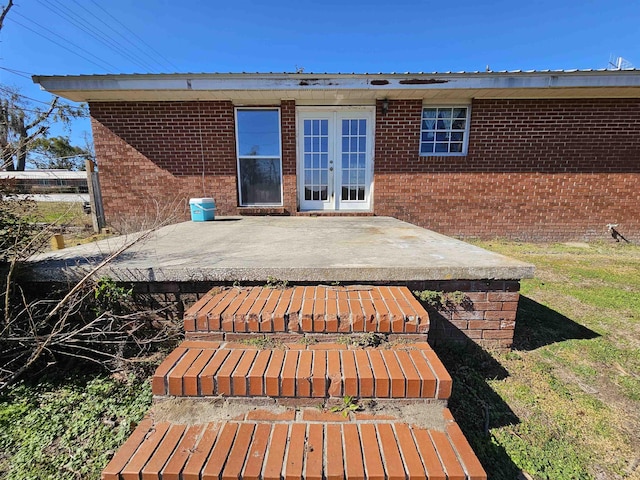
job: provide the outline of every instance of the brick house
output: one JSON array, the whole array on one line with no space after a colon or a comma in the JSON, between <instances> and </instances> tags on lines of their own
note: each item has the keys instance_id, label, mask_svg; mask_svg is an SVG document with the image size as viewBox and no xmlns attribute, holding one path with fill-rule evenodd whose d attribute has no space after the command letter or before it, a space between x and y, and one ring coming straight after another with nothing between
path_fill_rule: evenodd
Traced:
<instances>
[{"instance_id":1,"label":"brick house","mask_svg":"<svg viewBox=\"0 0 640 480\"><path fill-rule=\"evenodd\" d=\"M349 214L392 216L442 233L464 237L507 237L528 240L606 239L606 224L617 223L624 236L640 241L640 71L574 71L490 72L427 74L198 74L51 76L34 77L34 81L52 93L89 104L107 222L117 225L132 222L156 210L156 205L180 205L180 219L188 219L186 205L189 197L215 197L218 215L252 214Z\"/></svg>"}]
</instances>

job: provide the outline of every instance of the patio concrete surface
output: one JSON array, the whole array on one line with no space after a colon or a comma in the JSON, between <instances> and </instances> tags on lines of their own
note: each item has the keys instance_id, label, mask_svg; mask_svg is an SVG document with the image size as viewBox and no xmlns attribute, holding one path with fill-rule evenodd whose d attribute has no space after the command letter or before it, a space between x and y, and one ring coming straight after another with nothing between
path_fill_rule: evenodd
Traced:
<instances>
[{"instance_id":1,"label":"patio concrete surface","mask_svg":"<svg viewBox=\"0 0 640 480\"><path fill-rule=\"evenodd\" d=\"M163 227L132 246L110 262L99 272L118 281L136 282L251 281L264 282L270 277L295 282L398 282L419 280L484 279L512 280L533 277L534 266L390 217L302 217L218 217L212 222L185 222ZM113 238L38 255L31 259L30 281L76 281L124 244L137 238L140 234Z\"/></svg>"}]
</instances>

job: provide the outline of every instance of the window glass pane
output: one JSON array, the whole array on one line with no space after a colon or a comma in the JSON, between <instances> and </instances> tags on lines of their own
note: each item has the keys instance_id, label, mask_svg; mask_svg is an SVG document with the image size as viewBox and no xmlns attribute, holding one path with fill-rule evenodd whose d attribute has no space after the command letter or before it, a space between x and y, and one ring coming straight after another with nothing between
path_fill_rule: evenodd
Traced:
<instances>
[{"instance_id":1,"label":"window glass pane","mask_svg":"<svg viewBox=\"0 0 640 480\"><path fill-rule=\"evenodd\" d=\"M349 155L345 153L345 154L342 155L342 168L348 168L349 164Z\"/></svg>"},{"instance_id":2,"label":"window glass pane","mask_svg":"<svg viewBox=\"0 0 640 480\"><path fill-rule=\"evenodd\" d=\"M242 200L244 205L273 204L281 204L281 179L280 158L240 158L239 162L240 184Z\"/></svg>"},{"instance_id":3,"label":"window glass pane","mask_svg":"<svg viewBox=\"0 0 640 480\"><path fill-rule=\"evenodd\" d=\"M311 154L305 154L304 157L304 166L306 169L311 168L312 163L311 162Z\"/></svg>"},{"instance_id":4,"label":"window glass pane","mask_svg":"<svg viewBox=\"0 0 640 480\"><path fill-rule=\"evenodd\" d=\"M454 120L452 124L452 128L455 129L461 130L465 129L465 120Z\"/></svg>"},{"instance_id":5,"label":"window glass pane","mask_svg":"<svg viewBox=\"0 0 640 480\"><path fill-rule=\"evenodd\" d=\"M448 144L446 143L436 143L435 148L435 152L448 152Z\"/></svg>"},{"instance_id":6,"label":"window glass pane","mask_svg":"<svg viewBox=\"0 0 640 480\"><path fill-rule=\"evenodd\" d=\"M321 120L321 135L327 135L328 133L328 120Z\"/></svg>"},{"instance_id":7,"label":"window glass pane","mask_svg":"<svg viewBox=\"0 0 640 480\"><path fill-rule=\"evenodd\" d=\"M359 137L359 152L365 152L366 150L366 137Z\"/></svg>"},{"instance_id":8,"label":"window glass pane","mask_svg":"<svg viewBox=\"0 0 640 480\"><path fill-rule=\"evenodd\" d=\"M304 135L310 135L311 133L311 120L304 120Z\"/></svg>"},{"instance_id":9,"label":"window glass pane","mask_svg":"<svg viewBox=\"0 0 640 480\"><path fill-rule=\"evenodd\" d=\"M450 151L453 152L462 152L462 148L463 144L461 143L451 143L450 146Z\"/></svg>"},{"instance_id":10,"label":"window glass pane","mask_svg":"<svg viewBox=\"0 0 640 480\"><path fill-rule=\"evenodd\" d=\"M366 133L366 120L362 119L363 120L359 120L359 131L360 135L365 135Z\"/></svg>"},{"instance_id":11,"label":"window glass pane","mask_svg":"<svg viewBox=\"0 0 640 480\"><path fill-rule=\"evenodd\" d=\"M439 141L448 141L449 139L449 132L437 132L436 135L436 140Z\"/></svg>"},{"instance_id":12,"label":"window glass pane","mask_svg":"<svg viewBox=\"0 0 640 480\"><path fill-rule=\"evenodd\" d=\"M432 153L434 150L434 146L433 142L428 142L430 143L424 142L421 145L421 153Z\"/></svg>"},{"instance_id":13,"label":"window glass pane","mask_svg":"<svg viewBox=\"0 0 640 480\"><path fill-rule=\"evenodd\" d=\"M238 136L238 156L242 157L247 156L280 156L280 136L279 115L277 110L237 110Z\"/></svg>"},{"instance_id":14,"label":"window glass pane","mask_svg":"<svg viewBox=\"0 0 640 480\"><path fill-rule=\"evenodd\" d=\"M460 143L463 139L463 132L452 132L451 135L451 140L454 141L460 141Z\"/></svg>"},{"instance_id":15,"label":"window glass pane","mask_svg":"<svg viewBox=\"0 0 640 480\"><path fill-rule=\"evenodd\" d=\"M342 135L348 135L349 133L349 121L347 120L342 120Z\"/></svg>"},{"instance_id":16,"label":"window glass pane","mask_svg":"<svg viewBox=\"0 0 640 480\"><path fill-rule=\"evenodd\" d=\"M453 118L466 118L467 114L467 109L465 108L454 108L453 111Z\"/></svg>"},{"instance_id":17,"label":"window glass pane","mask_svg":"<svg viewBox=\"0 0 640 480\"><path fill-rule=\"evenodd\" d=\"M349 138L343 136L342 141L342 151L345 152L349 152Z\"/></svg>"},{"instance_id":18,"label":"window glass pane","mask_svg":"<svg viewBox=\"0 0 640 480\"><path fill-rule=\"evenodd\" d=\"M434 118L433 120L423 120L422 123L422 129L425 130L431 130L435 129L436 122Z\"/></svg>"},{"instance_id":19,"label":"window glass pane","mask_svg":"<svg viewBox=\"0 0 640 480\"><path fill-rule=\"evenodd\" d=\"M428 119L435 119L436 117L437 109L433 108L427 108L423 109L423 118Z\"/></svg>"},{"instance_id":20,"label":"window glass pane","mask_svg":"<svg viewBox=\"0 0 640 480\"><path fill-rule=\"evenodd\" d=\"M357 135L358 131L358 121L356 120L351 120L351 135Z\"/></svg>"},{"instance_id":21,"label":"window glass pane","mask_svg":"<svg viewBox=\"0 0 640 480\"><path fill-rule=\"evenodd\" d=\"M433 141L435 137L434 132L430 131L426 131L428 132L423 132L421 135L421 139L423 142L428 141Z\"/></svg>"},{"instance_id":22,"label":"window glass pane","mask_svg":"<svg viewBox=\"0 0 640 480\"><path fill-rule=\"evenodd\" d=\"M437 123L437 128L438 130L449 129L451 128L451 120L438 120Z\"/></svg>"},{"instance_id":23,"label":"window glass pane","mask_svg":"<svg viewBox=\"0 0 640 480\"><path fill-rule=\"evenodd\" d=\"M447 108L445 109L439 108L438 111L438 118L451 118L451 115L452 109Z\"/></svg>"}]
</instances>

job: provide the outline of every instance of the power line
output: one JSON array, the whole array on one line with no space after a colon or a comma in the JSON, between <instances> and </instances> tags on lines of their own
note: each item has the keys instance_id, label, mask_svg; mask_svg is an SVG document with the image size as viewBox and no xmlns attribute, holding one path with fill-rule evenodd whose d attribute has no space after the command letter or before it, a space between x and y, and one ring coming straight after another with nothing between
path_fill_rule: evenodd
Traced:
<instances>
[{"instance_id":1,"label":"power line","mask_svg":"<svg viewBox=\"0 0 640 480\"><path fill-rule=\"evenodd\" d=\"M65 41L76 48L100 60L101 62L117 71L117 67L104 60L100 59L94 54L62 36L46 27L27 17L23 15L16 11L15 14L27 20L33 24L46 31Z\"/></svg>"},{"instance_id":2,"label":"power line","mask_svg":"<svg viewBox=\"0 0 640 480\"><path fill-rule=\"evenodd\" d=\"M140 67L145 70L151 68L143 62L145 61L140 61L129 54L123 46L113 41L103 32L97 27L57 0L53 0L59 5L55 7L49 3L46 3L41 0L37 1L57 15L96 40Z\"/></svg>"},{"instance_id":3,"label":"power line","mask_svg":"<svg viewBox=\"0 0 640 480\"><path fill-rule=\"evenodd\" d=\"M13 74L27 79L31 79L31 77L22 73L21 72L21 71L8 68L4 67L0 67L0 69L8 72ZM26 73L28 72L23 72Z\"/></svg>"},{"instance_id":4,"label":"power line","mask_svg":"<svg viewBox=\"0 0 640 480\"><path fill-rule=\"evenodd\" d=\"M153 71L154 69L142 59L135 57L127 51L126 47L119 42L110 38L105 33L72 10L57 0L52 0L59 6L56 8L49 3L38 0L39 3L43 5L54 13L73 25L86 33L101 43L137 65L143 69Z\"/></svg>"},{"instance_id":5,"label":"power line","mask_svg":"<svg viewBox=\"0 0 640 480\"><path fill-rule=\"evenodd\" d=\"M154 63L161 68L163 68L160 62L150 56L148 52L141 48L137 43L133 42L130 38L119 31L112 25L109 25L110 33L115 33L120 37L126 42L141 53L141 57L137 57ZM76 0L71 0L90 15L96 19L102 24L107 25L104 18L100 17L83 5ZM115 18L106 11L104 12L112 18ZM113 39L114 42L118 40Z\"/></svg>"},{"instance_id":6,"label":"power line","mask_svg":"<svg viewBox=\"0 0 640 480\"><path fill-rule=\"evenodd\" d=\"M70 52L77 56L78 56L95 65L104 70L104 66L99 64L88 58L78 53L62 44L39 32L19 22L12 18L8 18L13 22L34 33ZM106 70L109 71L108 67Z\"/></svg>"},{"instance_id":7,"label":"power line","mask_svg":"<svg viewBox=\"0 0 640 480\"><path fill-rule=\"evenodd\" d=\"M176 71L180 69L162 54L156 50L150 45L142 38L136 34L136 33L115 17L98 3L94 0L91 0L94 5L95 5L118 24L135 37L151 51L157 55L157 57L164 61L168 65Z\"/></svg>"}]
</instances>

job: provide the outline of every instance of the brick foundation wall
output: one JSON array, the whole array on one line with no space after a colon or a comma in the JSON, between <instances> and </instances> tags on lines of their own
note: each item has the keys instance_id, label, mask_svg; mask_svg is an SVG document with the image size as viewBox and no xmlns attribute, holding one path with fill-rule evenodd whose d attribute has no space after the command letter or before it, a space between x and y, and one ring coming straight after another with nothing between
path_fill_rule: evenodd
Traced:
<instances>
[{"instance_id":1,"label":"brick foundation wall","mask_svg":"<svg viewBox=\"0 0 640 480\"><path fill-rule=\"evenodd\" d=\"M429 342L435 345L441 342L470 340L485 348L500 350L509 350L513 344L519 298L520 281L516 280L482 280L476 281L453 280L445 281L418 282L410 286L414 290L431 290L441 292L460 292L464 294L464 300L461 305L452 305L445 308L434 309L427 306L430 316L431 324L429 332Z\"/></svg>"},{"instance_id":2,"label":"brick foundation wall","mask_svg":"<svg viewBox=\"0 0 640 480\"><path fill-rule=\"evenodd\" d=\"M393 216L443 233L464 237L501 237L538 241L607 239L606 223L619 223L623 235L640 240L640 175L640 99L554 100L474 100L472 104L468 155L455 157L420 157L418 153L421 106L421 100L390 101L388 113L383 116L379 107L376 120L375 214Z\"/></svg>"}]
</instances>

